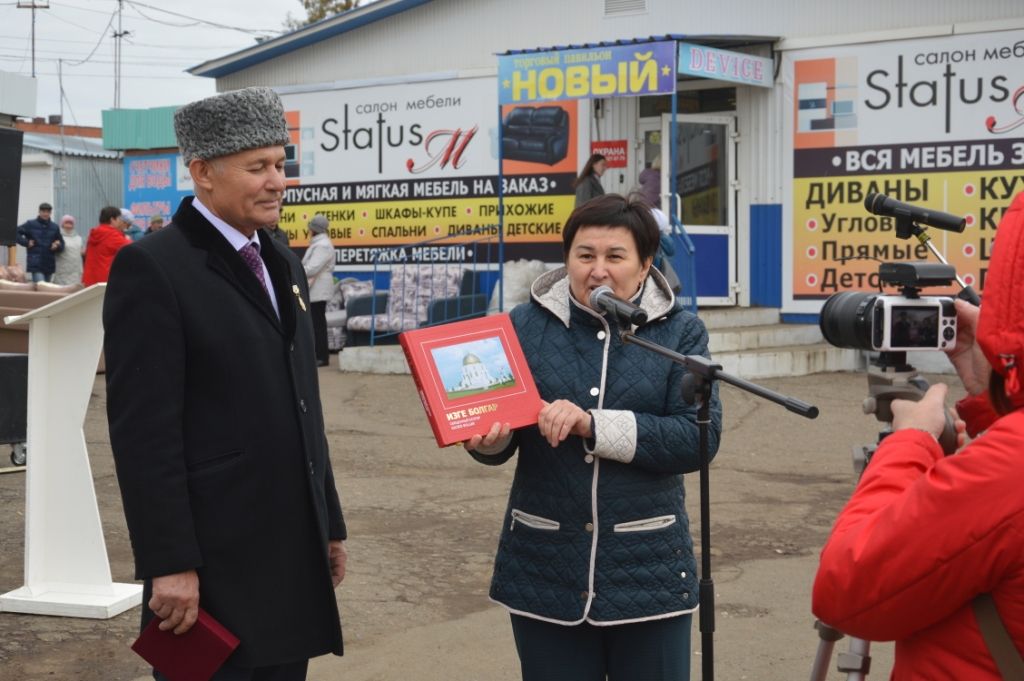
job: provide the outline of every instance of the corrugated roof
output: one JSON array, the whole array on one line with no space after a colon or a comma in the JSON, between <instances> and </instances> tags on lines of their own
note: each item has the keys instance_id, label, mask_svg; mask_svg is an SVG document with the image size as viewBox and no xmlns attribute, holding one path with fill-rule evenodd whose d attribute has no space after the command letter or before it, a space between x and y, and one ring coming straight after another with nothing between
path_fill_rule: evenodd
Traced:
<instances>
[{"instance_id":1,"label":"corrugated roof","mask_svg":"<svg viewBox=\"0 0 1024 681\"><path fill-rule=\"evenodd\" d=\"M59 155L63 151L66 155L95 158L116 159L120 158L120 153L104 149L103 145L99 139L71 136L50 135L26 132L23 137L23 147L35 149Z\"/></svg>"},{"instance_id":2,"label":"corrugated roof","mask_svg":"<svg viewBox=\"0 0 1024 681\"><path fill-rule=\"evenodd\" d=\"M776 42L780 38L772 36L726 35L707 35L665 34L652 36L575 44L509 50L500 54L507 55L605 47L668 41L688 42L718 48L737 48Z\"/></svg>"},{"instance_id":3,"label":"corrugated roof","mask_svg":"<svg viewBox=\"0 0 1024 681\"><path fill-rule=\"evenodd\" d=\"M108 149L126 150L133 149L154 149L177 148L177 142L173 127L173 115L179 106L169 106L146 109L120 109L106 110L102 111L103 131L103 146Z\"/></svg>"},{"instance_id":4,"label":"corrugated roof","mask_svg":"<svg viewBox=\"0 0 1024 681\"><path fill-rule=\"evenodd\" d=\"M186 70L193 75L216 78L230 74L297 50L425 4L431 0L379 0L372 4L350 10L294 31L222 57L205 62Z\"/></svg>"}]
</instances>

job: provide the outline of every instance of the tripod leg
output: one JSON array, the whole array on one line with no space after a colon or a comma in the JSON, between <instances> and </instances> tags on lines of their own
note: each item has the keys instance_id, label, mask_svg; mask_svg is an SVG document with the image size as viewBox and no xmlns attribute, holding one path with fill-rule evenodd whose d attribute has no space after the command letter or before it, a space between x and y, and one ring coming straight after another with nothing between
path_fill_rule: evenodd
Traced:
<instances>
[{"instance_id":1,"label":"tripod leg","mask_svg":"<svg viewBox=\"0 0 1024 681\"><path fill-rule=\"evenodd\" d=\"M864 681L870 671L871 658L869 653L870 643L865 640L851 637L848 652L838 655L838 669L842 672L847 672L847 681Z\"/></svg>"},{"instance_id":2,"label":"tripod leg","mask_svg":"<svg viewBox=\"0 0 1024 681\"><path fill-rule=\"evenodd\" d=\"M843 634L837 630L826 625L817 619L814 626L818 630L819 638L819 643L810 678L810 681L826 681L829 670L829 666L836 641L842 638Z\"/></svg>"}]
</instances>

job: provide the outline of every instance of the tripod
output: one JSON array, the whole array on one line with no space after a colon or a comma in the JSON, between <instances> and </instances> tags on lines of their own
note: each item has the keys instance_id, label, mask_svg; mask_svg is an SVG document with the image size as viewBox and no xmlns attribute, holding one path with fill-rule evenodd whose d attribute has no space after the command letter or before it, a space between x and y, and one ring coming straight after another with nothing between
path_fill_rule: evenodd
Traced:
<instances>
[{"instance_id":1,"label":"tripod","mask_svg":"<svg viewBox=\"0 0 1024 681\"><path fill-rule=\"evenodd\" d=\"M711 573L709 452L708 429L710 422L710 402L714 380L719 379L753 394L783 406L788 410L810 419L816 418L819 413L817 407L780 394L721 371L721 366L702 356L688 356L680 354L651 341L636 336L625 323L620 322L619 335L624 343L632 343L669 359L687 368L689 372L683 379L683 400L697 407L697 421L699 430L701 539L701 578L699 582L699 625L702 643L702 681L714 681L714 655L713 651L714 623L714 585Z\"/></svg>"},{"instance_id":2,"label":"tripod","mask_svg":"<svg viewBox=\"0 0 1024 681\"><path fill-rule=\"evenodd\" d=\"M893 417L891 406L893 400L900 399L916 401L922 397L929 387L928 383L906 359L906 352L882 352L869 365L867 376L868 384L868 396L863 402L864 414L874 415L879 422L891 423ZM848 651L839 655L837 659L837 671L847 673L847 681L864 681L870 670L870 642L851 636ZM811 681L825 681L831 656L836 642L844 637L843 633L816 619L815 626L819 636L819 644L810 677ZM857 480L862 476L878 444L870 446L859 445L853 447L853 465ZM947 414L947 423L938 441L948 456L956 451L957 435L951 419ZM887 427L878 434L879 444L892 431Z\"/></svg>"}]
</instances>

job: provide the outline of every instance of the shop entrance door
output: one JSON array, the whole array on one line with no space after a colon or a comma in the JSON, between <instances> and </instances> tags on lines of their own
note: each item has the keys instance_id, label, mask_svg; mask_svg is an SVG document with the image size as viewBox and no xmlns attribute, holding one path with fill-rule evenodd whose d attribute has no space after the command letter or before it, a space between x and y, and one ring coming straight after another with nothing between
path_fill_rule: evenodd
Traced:
<instances>
[{"instance_id":1,"label":"shop entrance door","mask_svg":"<svg viewBox=\"0 0 1024 681\"><path fill-rule=\"evenodd\" d=\"M737 188L735 162L736 150L736 122L734 116L724 115L694 114L677 116L675 124L677 192L671 197L670 171L672 115L662 115L661 136L663 210L669 212L669 200L674 202L677 215L694 243L697 256L697 279L698 305L736 305L736 216Z\"/></svg>"}]
</instances>

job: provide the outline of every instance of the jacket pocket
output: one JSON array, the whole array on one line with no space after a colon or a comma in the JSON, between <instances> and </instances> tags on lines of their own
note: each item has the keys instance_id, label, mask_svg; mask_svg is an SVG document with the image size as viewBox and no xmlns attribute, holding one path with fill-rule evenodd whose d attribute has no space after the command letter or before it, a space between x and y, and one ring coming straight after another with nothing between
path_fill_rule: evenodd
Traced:
<instances>
[{"instance_id":1,"label":"jacket pocket","mask_svg":"<svg viewBox=\"0 0 1024 681\"><path fill-rule=\"evenodd\" d=\"M199 475L214 471L228 466L236 461L242 456L243 452L239 450L221 454L196 462L187 465L187 471L189 476Z\"/></svg>"},{"instance_id":2,"label":"jacket pocket","mask_svg":"<svg viewBox=\"0 0 1024 681\"><path fill-rule=\"evenodd\" d=\"M510 530L514 530L517 522L533 529L551 531L558 530L561 524L557 521L524 512L517 509L512 509Z\"/></svg>"},{"instance_id":3,"label":"jacket pocket","mask_svg":"<svg viewBox=\"0 0 1024 681\"><path fill-rule=\"evenodd\" d=\"M664 515L645 519L620 523L613 525L613 531L617 533L628 532L641 532L659 530L675 524L676 520L676 515Z\"/></svg>"}]
</instances>

